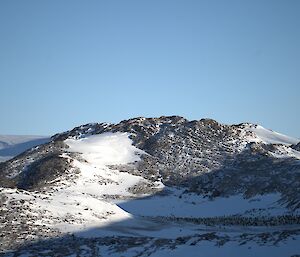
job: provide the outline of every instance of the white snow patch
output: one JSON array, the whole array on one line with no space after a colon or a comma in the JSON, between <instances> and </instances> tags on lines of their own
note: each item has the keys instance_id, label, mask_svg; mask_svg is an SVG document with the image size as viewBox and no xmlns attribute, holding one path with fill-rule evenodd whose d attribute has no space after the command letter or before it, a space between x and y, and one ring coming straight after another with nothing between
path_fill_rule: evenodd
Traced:
<instances>
[{"instance_id":1,"label":"white snow patch","mask_svg":"<svg viewBox=\"0 0 300 257\"><path fill-rule=\"evenodd\" d=\"M96 227L99 228L109 224L131 219L132 215L128 213L115 204L108 202L107 196L129 198L134 196L127 190L132 186L144 181L142 177L112 169L107 165L115 165L131 163L140 160L140 154L144 154L144 152L134 147L127 133L105 133L103 134L90 136L78 139L68 139L64 141L69 147L69 152L76 152L81 154L81 157L86 161L79 161L68 156L68 153L61 156L71 160L74 168L80 171L77 177L71 182L66 180L62 183L67 186L54 191L45 198L41 196L36 198L34 208L36 211L43 210L47 212L47 216L56 222L49 224L63 232L71 232L80 231ZM46 222L41 219L41 223Z\"/></svg>"},{"instance_id":2,"label":"white snow patch","mask_svg":"<svg viewBox=\"0 0 300 257\"><path fill-rule=\"evenodd\" d=\"M273 216L286 214L290 211L277 203L280 198L280 194L271 194L261 195L246 199L241 194L228 197L218 197L211 200L192 193L188 194L182 194L182 190L173 190L172 195L162 196L155 196L132 200L130 201L114 201L122 208L133 215L154 216L185 217L209 217L234 215L238 214L247 216L247 212L260 209L266 210L263 213Z\"/></svg>"},{"instance_id":3,"label":"white snow patch","mask_svg":"<svg viewBox=\"0 0 300 257\"><path fill-rule=\"evenodd\" d=\"M92 165L88 163L84 163L74 160L73 165L80 169L80 175L77 181L75 186L69 186L78 192L80 192L100 197L101 199L105 195L131 196L132 195L128 192L128 188L135 185L144 180L142 177L133 175L126 172L121 172L117 170L112 170L107 167L97 166Z\"/></svg>"},{"instance_id":4,"label":"white snow patch","mask_svg":"<svg viewBox=\"0 0 300 257\"><path fill-rule=\"evenodd\" d=\"M52 226L62 232L73 232L91 228L98 226L98 227L105 226L111 222L118 222L122 220L131 218L131 215L120 208L116 205L93 197L88 195L71 191L62 191L54 194L46 200L39 197L36 200L35 206L36 210L44 210L48 213L47 216L56 221ZM43 224L44 220L40 220L41 224Z\"/></svg>"},{"instance_id":5,"label":"white snow patch","mask_svg":"<svg viewBox=\"0 0 300 257\"><path fill-rule=\"evenodd\" d=\"M265 128L259 125L251 124L244 124L246 132L247 131L249 131L254 133L256 137L255 138L249 137L250 140L256 142L262 142L268 144L283 144L288 145L297 144L300 140L295 138L290 137L279 133Z\"/></svg>"},{"instance_id":6,"label":"white snow patch","mask_svg":"<svg viewBox=\"0 0 300 257\"><path fill-rule=\"evenodd\" d=\"M28 196L22 191L11 191L10 196L16 199L31 199L30 212L34 215L42 214L42 217L36 220L36 224L46 224L51 227L55 228L64 233L79 231L107 226L111 223L117 223L126 220L130 220L132 216L117 205L108 201L108 198L119 197L129 199L135 195L129 193L129 188L141 182L147 182L144 178L127 173L112 169L109 165L121 165L134 162L140 160L140 155L145 153L132 145L127 133L106 133L99 135L94 135L78 139L68 139L64 142L69 146L68 151L80 153L82 160L73 159L67 152L60 156L67 159L72 163L74 171L70 172L75 175L68 181L68 177L60 182L48 192L44 193L30 192ZM79 171L78 175L75 170Z\"/></svg>"},{"instance_id":7,"label":"white snow patch","mask_svg":"<svg viewBox=\"0 0 300 257\"><path fill-rule=\"evenodd\" d=\"M98 134L100 135L94 135L76 140L77 139L68 139L64 141L69 147L69 152L77 152L82 153L82 157L88 161L89 163L93 163L95 165L115 165L131 163L140 160L138 154L145 154L145 152L137 148L132 145L132 141L128 138L129 134L117 132L118 133L113 133L107 132L109 133Z\"/></svg>"},{"instance_id":8,"label":"white snow patch","mask_svg":"<svg viewBox=\"0 0 300 257\"><path fill-rule=\"evenodd\" d=\"M132 141L128 138L129 134L117 132L119 133L104 133L99 135L95 135L79 139L68 139L64 141L69 147L69 152L77 152L81 153L81 157L88 162L73 161L73 165L80 170L80 175L76 183L76 187L74 190L103 198L103 194L108 195L131 196L131 193L128 192L128 188L146 180L144 178L109 168L108 165L118 165L132 163L140 160L140 155L146 153L132 145Z\"/></svg>"}]
</instances>

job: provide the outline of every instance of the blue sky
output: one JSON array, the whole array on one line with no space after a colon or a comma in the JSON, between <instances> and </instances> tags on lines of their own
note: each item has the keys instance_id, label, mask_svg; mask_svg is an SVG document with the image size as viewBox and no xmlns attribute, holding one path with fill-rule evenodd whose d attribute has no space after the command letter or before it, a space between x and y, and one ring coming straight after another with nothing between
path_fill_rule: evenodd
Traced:
<instances>
[{"instance_id":1,"label":"blue sky","mask_svg":"<svg viewBox=\"0 0 300 257\"><path fill-rule=\"evenodd\" d=\"M180 115L190 119L212 118L227 124L245 122L259 123L268 128L300 138L299 100L300 94L300 1L283 0L225 1L221 0L193 1L160 0L142 1L92 1L66 0L62 1L2 0L0 4L0 134L42 134L47 135L66 130L83 123L104 121L113 122L138 116Z\"/></svg>"}]
</instances>

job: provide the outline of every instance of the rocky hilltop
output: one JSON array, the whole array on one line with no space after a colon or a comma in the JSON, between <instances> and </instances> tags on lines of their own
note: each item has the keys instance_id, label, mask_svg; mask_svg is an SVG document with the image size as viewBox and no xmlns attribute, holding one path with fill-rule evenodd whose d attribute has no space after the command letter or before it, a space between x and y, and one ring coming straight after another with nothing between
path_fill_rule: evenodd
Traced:
<instances>
[{"instance_id":1,"label":"rocky hilltop","mask_svg":"<svg viewBox=\"0 0 300 257\"><path fill-rule=\"evenodd\" d=\"M300 237L299 217L300 199L300 163L299 140L275 132L253 124L224 125L210 119L190 121L178 115L158 118L136 118L123 121L117 124L99 123L86 124L53 136L50 142L33 148L6 162L0 164L1 242L2 255L17 256L25 253L29 256L64 256L75 254L82 256L167 256L187 251L194 253L207 248L207 253L218 251L225 252L232 248L231 257L242 251L243 256L251 256L251 248L264 256L266 249L274 256L291 256L300 253L298 246Z\"/></svg>"}]
</instances>

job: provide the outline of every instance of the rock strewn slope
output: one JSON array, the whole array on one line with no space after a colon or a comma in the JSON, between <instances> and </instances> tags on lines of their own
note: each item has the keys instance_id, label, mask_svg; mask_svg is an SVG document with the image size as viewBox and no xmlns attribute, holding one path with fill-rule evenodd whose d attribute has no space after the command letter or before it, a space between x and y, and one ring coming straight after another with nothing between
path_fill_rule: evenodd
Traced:
<instances>
[{"instance_id":1,"label":"rock strewn slope","mask_svg":"<svg viewBox=\"0 0 300 257\"><path fill-rule=\"evenodd\" d=\"M155 118L137 118L124 121L117 124L97 123L83 125L72 130L53 136L51 142L34 148L27 151L8 162L0 164L1 211L2 250L15 249L33 240L46 240L51 237L73 233L98 226L108 228L96 232L96 237L111 241L107 236L116 235L122 242L121 236L135 234L136 239L130 239L133 243L150 236L148 231L159 231L165 227L174 226L174 235L165 237L167 243L184 229L190 241L200 225L223 226L261 224L266 220L266 224L287 226L294 225L288 234L298 236L300 197L300 154L297 150L297 145L291 145L295 140L252 124L224 125L209 119L190 121L177 116ZM240 204L247 206L242 208L235 208ZM196 227L188 226L192 221ZM206 213L204 208L213 209ZM14 211L14 217L8 214ZM188 224L181 227L184 222Z\"/></svg>"}]
</instances>

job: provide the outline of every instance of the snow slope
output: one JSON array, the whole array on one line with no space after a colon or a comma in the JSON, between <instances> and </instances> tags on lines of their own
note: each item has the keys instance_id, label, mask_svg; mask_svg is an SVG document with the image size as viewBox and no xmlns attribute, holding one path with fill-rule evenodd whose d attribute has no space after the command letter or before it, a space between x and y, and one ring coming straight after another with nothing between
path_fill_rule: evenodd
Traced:
<instances>
[{"instance_id":1,"label":"snow slope","mask_svg":"<svg viewBox=\"0 0 300 257\"><path fill-rule=\"evenodd\" d=\"M69 152L77 152L81 153L83 158L87 160L88 162L99 166L125 164L140 160L137 154L145 154L145 152L133 146L131 140L127 137L130 136L126 133L119 133L105 133L98 135L89 136L84 138L78 139L68 139L64 141L69 147Z\"/></svg>"},{"instance_id":2,"label":"snow slope","mask_svg":"<svg viewBox=\"0 0 300 257\"><path fill-rule=\"evenodd\" d=\"M147 153L133 146L128 133L105 133L98 135L89 136L78 139L70 138L65 140L69 153L79 153L81 157L84 161L72 160L73 166L80 171L80 174L75 182L66 189L69 196L74 192L106 201L117 206L125 211L129 215L124 215L121 211L120 220L123 220L122 225L117 225L123 231L128 230L128 226L132 226L136 222L135 226L139 226L141 219L132 218L143 216L154 217L158 216L175 217L211 217L233 215L241 215L245 216L253 214L260 215L272 216L289 214L289 210L278 203L280 197L279 193L253 197L246 200L242 195L237 195L229 197L218 197L213 200L192 193L188 194L183 194L184 190L166 187L160 182L154 183L153 187L167 193L166 194L148 195L149 194L136 195L131 192L130 188L143 183L150 183L146 179L126 172L121 172L110 167L110 165L122 165L136 162L140 160L140 156ZM92 227L102 226L101 223L94 223ZM131 217L130 224L123 222ZM64 158L71 158L68 155ZM83 228L86 229L86 223Z\"/></svg>"},{"instance_id":3,"label":"snow slope","mask_svg":"<svg viewBox=\"0 0 300 257\"><path fill-rule=\"evenodd\" d=\"M183 190L167 189L173 191L171 194L163 196L155 196L147 197L130 201L116 201L117 204L125 210L134 215L153 216L158 216L156 215L171 217L212 217L232 215L240 215L247 216L254 213L258 215L272 216L289 214L289 210L277 203L280 199L280 194L268 194L261 196L257 196L246 199L241 195L236 195L228 197L218 197L213 200L192 193L188 194L182 194Z\"/></svg>"},{"instance_id":4,"label":"snow slope","mask_svg":"<svg viewBox=\"0 0 300 257\"><path fill-rule=\"evenodd\" d=\"M52 191L50 196L44 197L41 195L34 200L36 208L34 212L41 210L47 211L47 218L39 220L45 224L49 218L57 222L48 224L63 233L72 233L96 227L101 227L106 226L110 223L131 219L132 215L121 208L110 200L112 198L129 199L134 196L129 189L136 184L147 182L142 177L133 175L126 172L122 172L110 168L109 165L116 165L132 163L140 160L139 155L144 154L144 152L134 147L127 133L105 133L103 134L90 136L78 139L69 139L65 140L68 147L67 152L61 156L71 161L74 171L78 172L76 179L63 181ZM70 155L75 153L79 154L81 162L72 158ZM156 183L155 187L160 187L162 184Z\"/></svg>"},{"instance_id":5,"label":"snow slope","mask_svg":"<svg viewBox=\"0 0 300 257\"><path fill-rule=\"evenodd\" d=\"M72 167L70 171L71 177L66 176L64 179L53 180L54 186L49 190L41 192L28 192L16 189L0 188L0 193L5 193L7 200L7 204L14 206L26 201L29 207L26 207L27 218L27 222L32 222L36 226L46 226L60 233L73 233L97 227L100 228L110 224L132 219L132 215L121 208L110 200L112 198L125 198L129 199L135 195L130 192L129 188L135 185L146 181L142 177L112 169L108 165L119 164L125 164L137 161L141 158L138 156L144 152L133 146L131 141L126 133L106 133L104 134L91 136L79 139L70 139L64 140L68 147L67 152L61 156L71 163ZM74 154L79 158L75 159ZM25 207L22 204L20 208Z\"/></svg>"},{"instance_id":6,"label":"snow slope","mask_svg":"<svg viewBox=\"0 0 300 257\"><path fill-rule=\"evenodd\" d=\"M290 137L279 133L265 128L259 125L258 125L247 123L248 124L244 124L246 132L247 131L254 132L255 138L250 138L254 141L261 142L268 144L281 144L288 145L297 144L300 140L295 138Z\"/></svg>"},{"instance_id":7,"label":"snow slope","mask_svg":"<svg viewBox=\"0 0 300 257\"><path fill-rule=\"evenodd\" d=\"M229 196L210 197L186 191L184 187L171 185L166 186L159 179L155 181L123 167L127 165L134 168L142 158L152 156L134 146L129 133L121 132L106 132L92 135L82 133L79 138L75 135L69 136L63 142L62 151L57 154L70 164L71 169L65 171L66 176L59 177L45 189L34 191L0 188L0 193L5 194L5 199L13 208L6 204L6 210L13 215L15 209L21 208L20 213L26 215L26 221L38 226L57 231L59 236L72 235L72 246L75 240L76 247L71 249L69 254L63 253L67 256L212 256L252 256L254 251L257 256L289 256L300 253L298 246L300 230L298 223L283 223L267 226L242 223L231 225L219 223L198 223L191 220L220 217L249 218L256 218L294 215L298 214L280 204L281 193L267 193L245 199L241 193ZM244 129L249 132L248 140L256 142L283 144L274 154L282 157L293 154L288 146L298 141L275 132L267 130L259 126L248 124ZM51 252L56 246L55 239L49 243L49 248L42 244L39 253L46 250L49 256L56 256ZM145 188L156 189L152 192L134 190L141 185L146 185ZM23 251L24 256L34 256L35 252ZM18 220L12 218L12 226L23 223ZM92 255L85 255L84 252L92 251ZM56 244L65 244L66 240L62 240ZM36 243L35 249L39 249Z\"/></svg>"}]
</instances>

